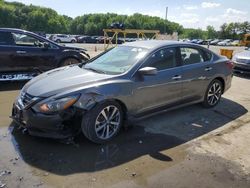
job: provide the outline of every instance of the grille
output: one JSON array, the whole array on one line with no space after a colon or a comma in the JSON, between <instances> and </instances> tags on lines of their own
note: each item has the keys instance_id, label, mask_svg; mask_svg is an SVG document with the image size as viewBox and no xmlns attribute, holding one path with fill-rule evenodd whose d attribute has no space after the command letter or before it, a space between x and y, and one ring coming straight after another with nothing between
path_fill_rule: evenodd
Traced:
<instances>
[{"instance_id":1,"label":"grille","mask_svg":"<svg viewBox=\"0 0 250 188\"><path fill-rule=\"evenodd\" d=\"M24 106L25 106L29 105L32 101L33 98L35 98L27 93L22 93L21 96L21 100Z\"/></svg>"},{"instance_id":2,"label":"grille","mask_svg":"<svg viewBox=\"0 0 250 188\"><path fill-rule=\"evenodd\" d=\"M240 63L246 63L244 64L250 63L250 60L246 59L241 59L237 58L236 61Z\"/></svg>"}]
</instances>

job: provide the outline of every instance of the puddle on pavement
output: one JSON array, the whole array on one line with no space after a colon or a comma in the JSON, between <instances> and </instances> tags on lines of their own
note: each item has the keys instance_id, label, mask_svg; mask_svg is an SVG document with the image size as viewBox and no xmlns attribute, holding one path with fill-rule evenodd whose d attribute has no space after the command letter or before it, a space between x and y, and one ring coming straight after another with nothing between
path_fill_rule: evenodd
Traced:
<instances>
[{"instance_id":1,"label":"puddle on pavement","mask_svg":"<svg viewBox=\"0 0 250 188\"><path fill-rule=\"evenodd\" d=\"M130 180L133 178L142 183L149 176L181 161L186 157L184 146L180 146L184 141L172 136L145 132L144 127L136 126L126 131L122 131L120 135L111 142L105 145L97 145L90 142L82 136L77 137L75 144L66 145L54 140L34 137L22 133L11 125L8 132L6 128L1 129L0 148L4 148L6 161L13 159L17 154L20 161L21 160L30 167L32 175L37 176L49 184L53 184L58 186L58 182L63 182L66 176L69 184L75 181L81 181L85 180L91 184L97 179L103 182L117 183L123 180ZM7 140L11 141L6 144Z\"/></svg>"}]
</instances>

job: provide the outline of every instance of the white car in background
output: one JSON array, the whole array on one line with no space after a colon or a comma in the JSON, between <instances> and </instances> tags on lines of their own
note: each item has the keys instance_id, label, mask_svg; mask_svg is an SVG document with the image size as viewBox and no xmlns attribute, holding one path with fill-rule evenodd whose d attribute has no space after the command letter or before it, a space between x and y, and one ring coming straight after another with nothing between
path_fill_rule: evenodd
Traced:
<instances>
[{"instance_id":1,"label":"white car in background","mask_svg":"<svg viewBox=\"0 0 250 188\"><path fill-rule=\"evenodd\" d=\"M58 43L62 43L60 42L65 43L76 43L77 41L75 37L69 35L61 34L55 34L54 36L53 34L52 40Z\"/></svg>"},{"instance_id":2,"label":"white car in background","mask_svg":"<svg viewBox=\"0 0 250 188\"><path fill-rule=\"evenodd\" d=\"M232 41L231 39L228 39L224 40L220 42L219 41L217 45L222 46L230 46Z\"/></svg>"}]
</instances>

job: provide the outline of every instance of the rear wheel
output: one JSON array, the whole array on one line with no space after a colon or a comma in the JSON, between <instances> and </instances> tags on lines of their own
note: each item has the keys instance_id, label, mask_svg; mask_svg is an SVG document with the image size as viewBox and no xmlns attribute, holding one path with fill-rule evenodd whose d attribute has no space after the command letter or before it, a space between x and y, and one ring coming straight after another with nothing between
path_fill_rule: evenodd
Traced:
<instances>
[{"instance_id":1,"label":"rear wheel","mask_svg":"<svg viewBox=\"0 0 250 188\"><path fill-rule=\"evenodd\" d=\"M66 66L79 63L79 61L77 59L73 58L68 58L64 60L61 64L61 66Z\"/></svg>"},{"instance_id":2,"label":"rear wheel","mask_svg":"<svg viewBox=\"0 0 250 188\"><path fill-rule=\"evenodd\" d=\"M61 43L61 40L59 39L56 40L57 43Z\"/></svg>"},{"instance_id":3,"label":"rear wheel","mask_svg":"<svg viewBox=\"0 0 250 188\"><path fill-rule=\"evenodd\" d=\"M108 101L98 105L85 114L82 121L82 130L85 136L90 140L95 143L104 143L110 140L117 135L123 123L123 112L121 107L118 102L112 101Z\"/></svg>"},{"instance_id":4,"label":"rear wheel","mask_svg":"<svg viewBox=\"0 0 250 188\"><path fill-rule=\"evenodd\" d=\"M204 107L209 108L216 106L219 102L220 101L223 90L223 86L220 80L215 79L215 80L210 83L207 90L204 98L203 105Z\"/></svg>"}]
</instances>

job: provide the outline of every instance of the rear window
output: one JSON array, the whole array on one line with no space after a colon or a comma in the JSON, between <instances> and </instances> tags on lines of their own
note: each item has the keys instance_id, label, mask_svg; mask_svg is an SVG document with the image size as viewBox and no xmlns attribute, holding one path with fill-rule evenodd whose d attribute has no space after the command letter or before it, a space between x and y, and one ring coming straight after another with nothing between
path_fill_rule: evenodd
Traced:
<instances>
[{"instance_id":1,"label":"rear window","mask_svg":"<svg viewBox=\"0 0 250 188\"><path fill-rule=\"evenodd\" d=\"M11 33L7 32L0 32L0 45L10 45L14 43L14 40Z\"/></svg>"}]
</instances>

